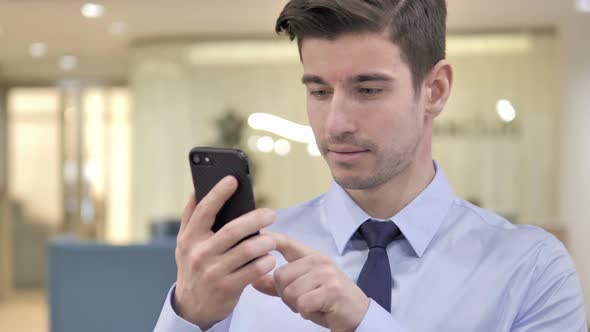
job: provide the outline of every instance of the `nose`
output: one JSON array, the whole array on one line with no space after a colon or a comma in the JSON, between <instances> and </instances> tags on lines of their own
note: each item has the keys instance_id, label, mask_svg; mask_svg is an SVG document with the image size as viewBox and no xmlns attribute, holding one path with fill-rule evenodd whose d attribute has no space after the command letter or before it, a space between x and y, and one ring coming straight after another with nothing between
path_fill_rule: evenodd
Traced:
<instances>
[{"instance_id":1,"label":"nose","mask_svg":"<svg viewBox=\"0 0 590 332\"><path fill-rule=\"evenodd\" d=\"M352 102L348 100L345 93L335 91L331 99L328 116L326 117L325 130L328 135L332 137L339 137L346 134L354 133L357 129L357 124L352 107Z\"/></svg>"}]
</instances>

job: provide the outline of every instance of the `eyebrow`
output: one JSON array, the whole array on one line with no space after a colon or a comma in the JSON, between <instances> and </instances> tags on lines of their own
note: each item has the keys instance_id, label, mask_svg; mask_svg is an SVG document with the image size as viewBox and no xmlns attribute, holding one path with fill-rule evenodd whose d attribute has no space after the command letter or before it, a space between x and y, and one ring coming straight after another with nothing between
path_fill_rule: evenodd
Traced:
<instances>
[{"instance_id":1,"label":"eyebrow","mask_svg":"<svg viewBox=\"0 0 590 332\"><path fill-rule=\"evenodd\" d=\"M305 74L307 75L303 75L302 79L302 83L305 85L312 83L323 85L327 85L327 83L320 77L316 75L311 75Z\"/></svg>"},{"instance_id":2,"label":"eyebrow","mask_svg":"<svg viewBox=\"0 0 590 332\"><path fill-rule=\"evenodd\" d=\"M360 74L355 76L348 80L351 83L376 82L392 82L396 80L392 77L384 74L376 73L369 73L367 74ZM320 77L316 75L311 75L307 74L302 76L302 82L304 85L312 83L323 85L327 85L326 81Z\"/></svg>"},{"instance_id":3,"label":"eyebrow","mask_svg":"<svg viewBox=\"0 0 590 332\"><path fill-rule=\"evenodd\" d=\"M394 78L390 76L383 74L375 73L372 73L368 74L361 74L354 77L350 80L351 82L356 83L371 82L375 81L380 82L393 82Z\"/></svg>"}]
</instances>

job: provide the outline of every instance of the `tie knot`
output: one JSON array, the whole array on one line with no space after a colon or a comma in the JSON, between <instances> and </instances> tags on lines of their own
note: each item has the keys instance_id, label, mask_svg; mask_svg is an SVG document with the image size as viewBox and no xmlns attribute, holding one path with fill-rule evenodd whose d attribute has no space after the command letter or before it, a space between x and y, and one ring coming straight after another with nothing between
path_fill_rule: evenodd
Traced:
<instances>
[{"instance_id":1,"label":"tie knot","mask_svg":"<svg viewBox=\"0 0 590 332\"><path fill-rule=\"evenodd\" d=\"M366 242L369 248L371 249L376 247L385 248L401 233L398 227L394 223L390 221L382 222L372 220L368 220L361 225L359 229L359 232Z\"/></svg>"}]
</instances>

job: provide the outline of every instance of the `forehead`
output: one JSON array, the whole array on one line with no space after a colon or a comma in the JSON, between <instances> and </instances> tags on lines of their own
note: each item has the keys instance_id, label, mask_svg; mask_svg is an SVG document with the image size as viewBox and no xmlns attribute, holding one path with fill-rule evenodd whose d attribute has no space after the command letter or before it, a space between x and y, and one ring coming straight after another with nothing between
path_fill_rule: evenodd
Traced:
<instances>
[{"instance_id":1,"label":"forehead","mask_svg":"<svg viewBox=\"0 0 590 332\"><path fill-rule=\"evenodd\" d=\"M332 40L321 38L304 38L301 45L301 54L305 75L317 75L328 81L344 81L356 75L372 72L388 74L395 76L399 76L409 73L409 68L402 59L400 48L392 42L384 33L366 33L362 34L347 34Z\"/></svg>"}]
</instances>

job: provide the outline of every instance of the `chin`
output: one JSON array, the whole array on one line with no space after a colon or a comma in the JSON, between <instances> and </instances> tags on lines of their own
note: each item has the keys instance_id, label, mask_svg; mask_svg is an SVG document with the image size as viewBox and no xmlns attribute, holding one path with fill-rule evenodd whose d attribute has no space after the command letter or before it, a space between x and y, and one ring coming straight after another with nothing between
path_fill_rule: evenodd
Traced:
<instances>
[{"instance_id":1,"label":"chin","mask_svg":"<svg viewBox=\"0 0 590 332\"><path fill-rule=\"evenodd\" d=\"M341 175L333 175L334 181L344 189L357 190L361 190L370 189L375 187L381 184L375 177L368 176L348 175L347 176Z\"/></svg>"}]
</instances>

